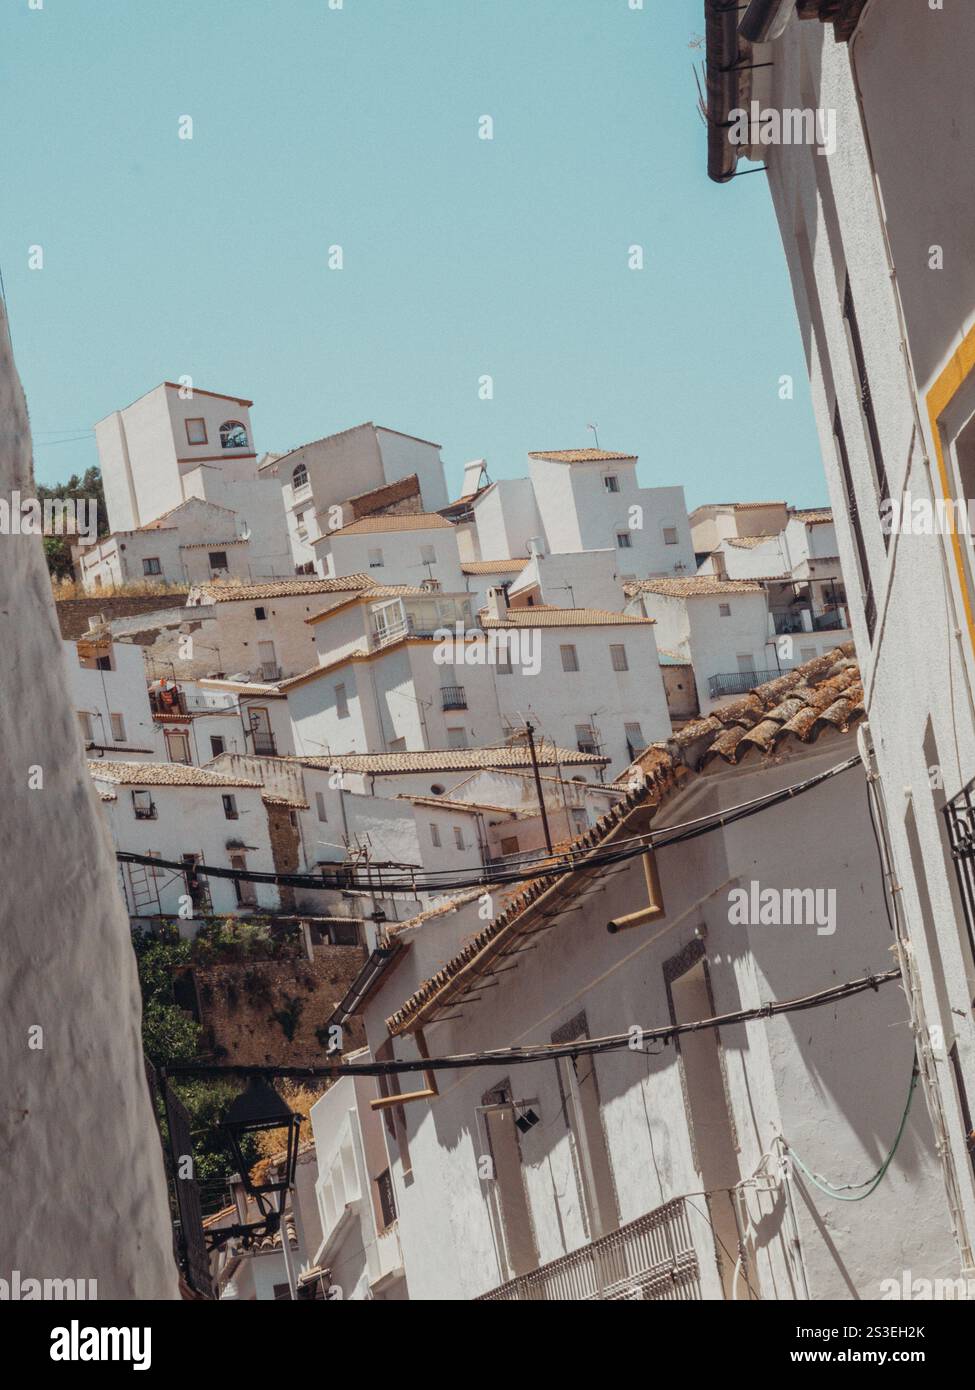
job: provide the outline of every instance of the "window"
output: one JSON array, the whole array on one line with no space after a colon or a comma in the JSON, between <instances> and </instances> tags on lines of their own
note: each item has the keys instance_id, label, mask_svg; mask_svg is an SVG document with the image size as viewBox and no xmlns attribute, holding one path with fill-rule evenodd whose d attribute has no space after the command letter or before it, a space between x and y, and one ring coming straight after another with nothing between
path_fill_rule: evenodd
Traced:
<instances>
[{"instance_id":1,"label":"window","mask_svg":"<svg viewBox=\"0 0 975 1390\"><path fill-rule=\"evenodd\" d=\"M628 664L625 646L621 644L611 644L610 649L613 670L619 672L627 671L629 669Z\"/></svg>"},{"instance_id":2,"label":"window","mask_svg":"<svg viewBox=\"0 0 975 1390\"><path fill-rule=\"evenodd\" d=\"M166 730L165 739L168 759L173 763L190 764L191 760L189 740L187 733L180 730Z\"/></svg>"},{"instance_id":3,"label":"window","mask_svg":"<svg viewBox=\"0 0 975 1390\"><path fill-rule=\"evenodd\" d=\"M501 838L500 847L501 855L505 856L517 853L519 852L519 841L517 836L507 836Z\"/></svg>"},{"instance_id":4,"label":"window","mask_svg":"<svg viewBox=\"0 0 975 1390\"><path fill-rule=\"evenodd\" d=\"M560 652L563 672L579 672L579 665L576 647L571 644L560 645Z\"/></svg>"},{"instance_id":5,"label":"window","mask_svg":"<svg viewBox=\"0 0 975 1390\"><path fill-rule=\"evenodd\" d=\"M387 1167L375 1180L377 1189L381 1219L383 1229L388 1228L396 1219L396 1210L393 1185L390 1172Z\"/></svg>"},{"instance_id":6,"label":"window","mask_svg":"<svg viewBox=\"0 0 975 1390\"><path fill-rule=\"evenodd\" d=\"M147 557L143 559L143 571L145 576L161 574L161 565L158 557Z\"/></svg>"},{"instance_id":7,"label":"window","mask_svg":"<svg viewBox=\"0 0 975 1390\"><path fill-rule=\"evenodd\" d=\"M420 547L421 564L435 564L437 560L436 551L434 545L424 545Z\"/></svg>"},{"instance_id":8,"label":"window","mask_svg":"<svg viewBox=\"0 0 975 1390\"><path fill-rule=\"evenodd\" d=\"M225 818L231 820L239 819L239 815L234 794L223 794L222 801Z\"/></svg>"},{"instance_id":9,"label":"window","mask_svg":"<svg viewBox=\"0 0 975 1390\"><path fill-rule=\"evenodd\" d=\"M233 879L236 899L238 906L251 906L256 905L256 885L249 880ZM232 854L230 858L231 866L238 871L245 872L247 867L246 858L243 854Z\"/></svg>"},{"instance_id":10,"label":"window","mask_svg":"<svg viewBox=\"0 0 975 1390\"><path fill-rule=\"evenodd\" d=\"M575 726L576 738L578 751L590 754L597 754L597 748L594 730L590 724L580 724Z\"/></svg>"},{"instance_id":11,"label":"window","mask_svg":"<svg viewBox=\"0 0 975 1390\"><path fill-rule=\"evenodd\" d=\"M292 488L295 493L308 486L309 481L306 463L300 462L294 466L292 474Z\"/></svg>"},{"instance_id":12,"label":"window","mask_svg":"<svg viewBox=\"0 0 975 1390\"><path fill-rule=\"evenodd\" d=\"M122 714L112 712L110 715L111 730L113 739L117 742L124 742L126 738L125 726Z\"/></svg>"},{"instance_id":13,"label":"window","mask_svg":"<svg viewBox=\"0 0 975 1390\"><path fill-rule=\"evenodd\" d=\"M349 717L349 710L346 687L344 683L340 683L335 686L335 694L336 714L338 718L343 719Z\"/></svg>"},{"instance_id":14,"label":"window","mask_svg":"<svg viewBox=\"0 0 975 1390\"><path fill-rule=\"evenodd\" d=\"M674 526L664 526L662 529L663 538L665 545L678 545L678 529Z\"/></svg>"},{"instance_id":15,"label":"window","mask_svg":"<svg viewBox=\"0 0 975 1390\"><path fill-rule=\"evenodd\" d=\"M225 740L224 736L210 735L211 756L215 757L225 752Z\"/></svg>"},{"instance_id":16,"label":"window","mask_svg":"<svg viewBox=\"0 0 975 1390\"><path fill-rule=\"evenodd\" d=\"M454 826L453 829L455 843L457 850L465 850L466 846L462 828L458 826Z\"/></svg>"},{"instance_id":17,"label":"window","mask_svg":"<svg viewBox=\"0 0 975 1390\"><path fill-rule=\"evenodd\" d=\"M246 448L248 444L248 438L246 430L239 421L225 421L220 428L220 442L222 448L231 449Z\"/></svg>"},{"instance_id":18,"label":"window","mask_svg":"<svg viewBox=\"0 0 975 1390\"><path fill-rule=\"evenodd\" d=\"M102 670L113 670L112 659L110 655L96 656L95 663L95 669Z\"/></svg>"},{"instance_id":19,"label":"window","mask_svg":"<svg viewBox=\"0 0 975 1390\"><path fill-rule=\"evenodd\" d=\"M639 722L627 722L624 727L630 760L634 760L647 745L643 735L641 726Z\"/></svg>"},{"instance_id":20,"label":"window","mask_svg":"<svg viewBox=\"0 0 975 1390\"><path fill-rule=\"evenodd\" d=\"M566 1126L572 1136L577 1161L575 1169L583 1206L587 1215L592 1239L598 1239L618 1228L619 1220L614 1178L602 1120L602 1111L596 1072L596 1057L584 1056L559 1058L556 1063L562 1112ZM559 1045L589 1037L586 1015L582 1013L552 1033L552 1042Z\"/></svg>"},{"instance_id":21,"label":"window","mask_svg":"<svg viewBox=\"0 0 975 1390\"><path fill-rule=\"evenodd\" d=\"M317 791L315 794L315 798L317 817L320 822L324 823L328 820L325 800L323 792Z\"/></svg>"},{"instance_id":22,"label":"window","mask_svg":"<svg viewBox=\"0 0 975 1390\"><path fill-rule=\"evenodd\" d=\"M379 568L384 567L384 558L382 548L376 548L368 550L368 560L369 568Z\"/></svg>"},{"instance_id":23,"label":"window","mask_svg":"<svg viewBox=\"0 0 975 1390\"><path fill-rule=\"evenodd\" d=\"M429 823L431 842L434 847L441 847L440 827L435 823Z\"/></svg>"},{"instance_id":24,"label":"window","mask_svg":"<svg viewBox=\"0 0 975 1390\"><path fill-rule=\"evenodd\" d=\"M84 740L87 744L93 742L93 735L91 719L91 715L86 711L78 711L77 716Z\"/></svg>"},{"instance_id":25,"label":"window","mask_svg":"<svg viewBox=\"0 0 975 1390\"><path fill-rule=\"evenodd\" d=\"M448 727L447 732L447 747L451 749L460 749L468 747L467 733L465 727Z\"/></svg>"},{"instance_id":26,"label":"window","mask_svg":"<svg viewBox=\"0 0 975 1390\"><path fill-rule=\"evenodd\" d=\"M876 618L876 606L868 563L851 469L838 402L834 408L833 431L843 484L846 503L857 559L864 614L869 640L873 641Z\"/></svg>"},{"instance_id":27,"label":"window","mask_svg":"<svg viewBox=\"0 0 975 1390\"><path fill-rule=\"evenodd\" d=\"M257 606L254 611L255 613L255 619L259 621L265 621L267 618L267 611L265 607L261 606Z\"/></svg>"},{"instance_id":28,"label":"window","mask_svg":"<svg viewBox=\"0 0 975 1390\"><path fill-rule=\"evenodd\" d=\"M187 442L192 445L206 444L208 440L206 421L202 418L186 418L185 423Z\"/></svg>"},{"instance_id":29,"label":"window","mask_svg":"<svg viewBox=\"0 0 975 1390\"><path fill-rule=\"evenodd\" d=\"M737 669L741 673L747 673L754 674L756 670L754 658L750 653L740 654L736 654Z\"/></svg>"},{"instance_id":30,"label":"window","mask_svg":"<svg viewBox=\"0 0 975 1390\"><path fill-rule=\"evenodd\" d=\"M604 475L603 482L604 488L609 493L620 493L620 484L618 476L614 475Z\"/></svg>"},{"instance_id":31,"label":"window","mask_svg":"<svg viewBox=\"0 0 975 1390\"><path fill-rule=\"evenodd\" d=\"M883 505L889 496L889 488L877 421L875 413L850 280L847 273L845 283L843 315L847 325L850 345L854 360L861 404L866 425L879 503ZM889 528L883 527L884 545L889 547L890 534Z\"/></svg>"},{"instance_id":32,"label":"window","mask_svg":"<svg viewBox=\"0 0 975 1390\"><path fill-rule=\"evenodd\" d=\"M719 603L719 616L724 617L731 617L731 608L729 603Z\"/></svg>"},{"instance_id":33,"label":"window","mask_svg":"<svg viewBox=\"0 0 975 1390\"><path fill-rule=\"evenodd\" d=\"M623 549L627 549L632 548L632 539L629 531L617 533L616 539L618 548Z\"/></svg>"},{"instance_id":34,"label":"window","mask_svg":"<svg viewBox=\"0 0 975 1390\"><path fill-rule=\"evenodd\" d=\"M221 569L225 570L228 568L227 551L216 551L207 553L211 569Z\"/></svg>"},{"instance_id":35,"label":"window","mask_svg":"<svg viewBox=\"0 0 975 1390\"><path fill-rule=\"evenodd\" d=\"M134 814L137 819L156 819L156 808L152 801L150 792L146 790L134 790L131 792Z\"/></svg>"},{"instance_id":36,"label":"window","mask_svg":"<svg viewBox=\"0 0 975 1390\"><path fill-rule=\"evenodd\" d=\"M276 653L273 641L268 640L258 642L258 655L262 679L273 681L280 678L280 670L277 662Z\"/></svg>"}]
</instances>

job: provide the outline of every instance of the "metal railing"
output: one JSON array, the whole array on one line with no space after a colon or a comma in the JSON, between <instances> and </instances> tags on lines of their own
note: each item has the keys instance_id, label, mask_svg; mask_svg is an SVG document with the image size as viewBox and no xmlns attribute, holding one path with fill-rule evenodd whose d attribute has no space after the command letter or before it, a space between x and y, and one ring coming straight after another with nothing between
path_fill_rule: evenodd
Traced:
<instances>
[{"instance_id":1,"label":"metal railing","mask_svg":"<svg viewBox=\"0 0 975 1390\"><path fill-rule=\"evenodd\" d=\"M700 1268L685 1200L679 1197L594 1242L478 1297L475 1301L621 1301L625 1300L684 1301L702 1299Z\"/></svg>"},{"instance_id":2,"label":"metal railing","mask_svg":"<svg viewBox=\"0 0 975 1390\"><path fill-rule=\"evenodd\" d=\"M441 688L441 701L443 710L467 709L467 702L465 688L458 686L447 686Z\"/></svg>"},{"instance_id":3,"label":"metal railing","mask_svg":"<svg viewBox=\"0 0 975 1390\"><path fill-rule=\"evenodd\" d=\"M776 679L785 673L779 670L755 670L751 671L722 673L709 677L709 698L716 698L723 695L747 693L757 686L771 680Z\"/></svg>"},{"instance_id":4,"label":"metal railing","mask_svg":"<svg viewBox=\"0 0 975 1390\"><path fill-rule=\"evenodd\" d=\"M965 927L973 952L975 952L975 778L945 804L941 811L945 819L965 920Z\"/></svg>"}]
</instances>

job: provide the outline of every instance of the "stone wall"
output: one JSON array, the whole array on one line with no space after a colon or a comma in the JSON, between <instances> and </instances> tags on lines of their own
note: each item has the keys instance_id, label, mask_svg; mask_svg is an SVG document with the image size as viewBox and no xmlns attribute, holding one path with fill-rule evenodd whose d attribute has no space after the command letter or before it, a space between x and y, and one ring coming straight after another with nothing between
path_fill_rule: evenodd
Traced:
<instances>
[{"instance_id":1,"label":"stone wall","mask_svg":"<svg viewBox=\"0 0 975 1390\"><path fill-rule=\"evenodd\" d=\"M325 945L314 947L314 959L243 962L194 968L199 1014L207 1035L204 1044L216 1053L221 1064L261 1065L276 1064L306 1065L323 1064L326 1059L325 1047L315 1031L324 1028L335 1006L342 1000L365 962L366 954L362 947ZM346 1053L363 1044L364 1036L360 1022L355 1019L344 1028L343 1048ZM286 1029L290 1027L293 1019L293 1036L289 1039Z\"/></svg>"},{"instance_id":2,"label":"stone wall","mask_svg":"<svg viewBox=\"0 0 975 1390\"><path fill-rule=\"evenodd\" d=\"M150 595L117 595L112 597L95 595L85 598L57 599L55 605L62 638L69 640L76 640L87 632L90 618L104 618L106 623L120 617L164 609L184 603L187 589L174 589Z\"/></svg>"}]
</instances>

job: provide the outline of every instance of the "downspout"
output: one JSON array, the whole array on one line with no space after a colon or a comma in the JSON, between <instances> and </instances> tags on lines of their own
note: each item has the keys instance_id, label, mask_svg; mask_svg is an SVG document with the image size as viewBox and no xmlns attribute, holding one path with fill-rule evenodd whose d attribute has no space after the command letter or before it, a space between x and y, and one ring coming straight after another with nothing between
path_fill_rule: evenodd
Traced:
<instances>
[{"instance_id":1,"label":"downspout","mask_svg":"<svg viewBox=\"0 0 975 1390\"><path fill-rule=\"evenodd\" d=\"M752 45L769 43L780 37L787 27L795 7L794 0L752 0L738 28L739 35Z\"/></svg>"}]
</instances>

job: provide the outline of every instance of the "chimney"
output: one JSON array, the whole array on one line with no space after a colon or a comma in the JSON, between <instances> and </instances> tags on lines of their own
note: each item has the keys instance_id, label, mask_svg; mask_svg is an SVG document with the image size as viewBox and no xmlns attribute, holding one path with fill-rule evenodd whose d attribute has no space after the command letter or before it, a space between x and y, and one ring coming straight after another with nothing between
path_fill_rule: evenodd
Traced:
<instances>
[{"instance_id":1,"label":"chimney","mask_svg":"<svg viewBox=\"0 0 975 1390\"><path fill-rule=\"evenodd\" d=\"M490 619L504 620L508 614L507 590L502 586L490 586L487 591L487 612Z\"/></svg>"},{"instance_id":2,"label":"chimney","mask_svg":"<svg viewBox=\"0 0 975 1390\"><path fill-rule=\"evenodd\" d=\"M540 558L544 558L544 545L541 537L531 537L528 541L528 551L530 556Z\"/></svg>"}]
</instances>

